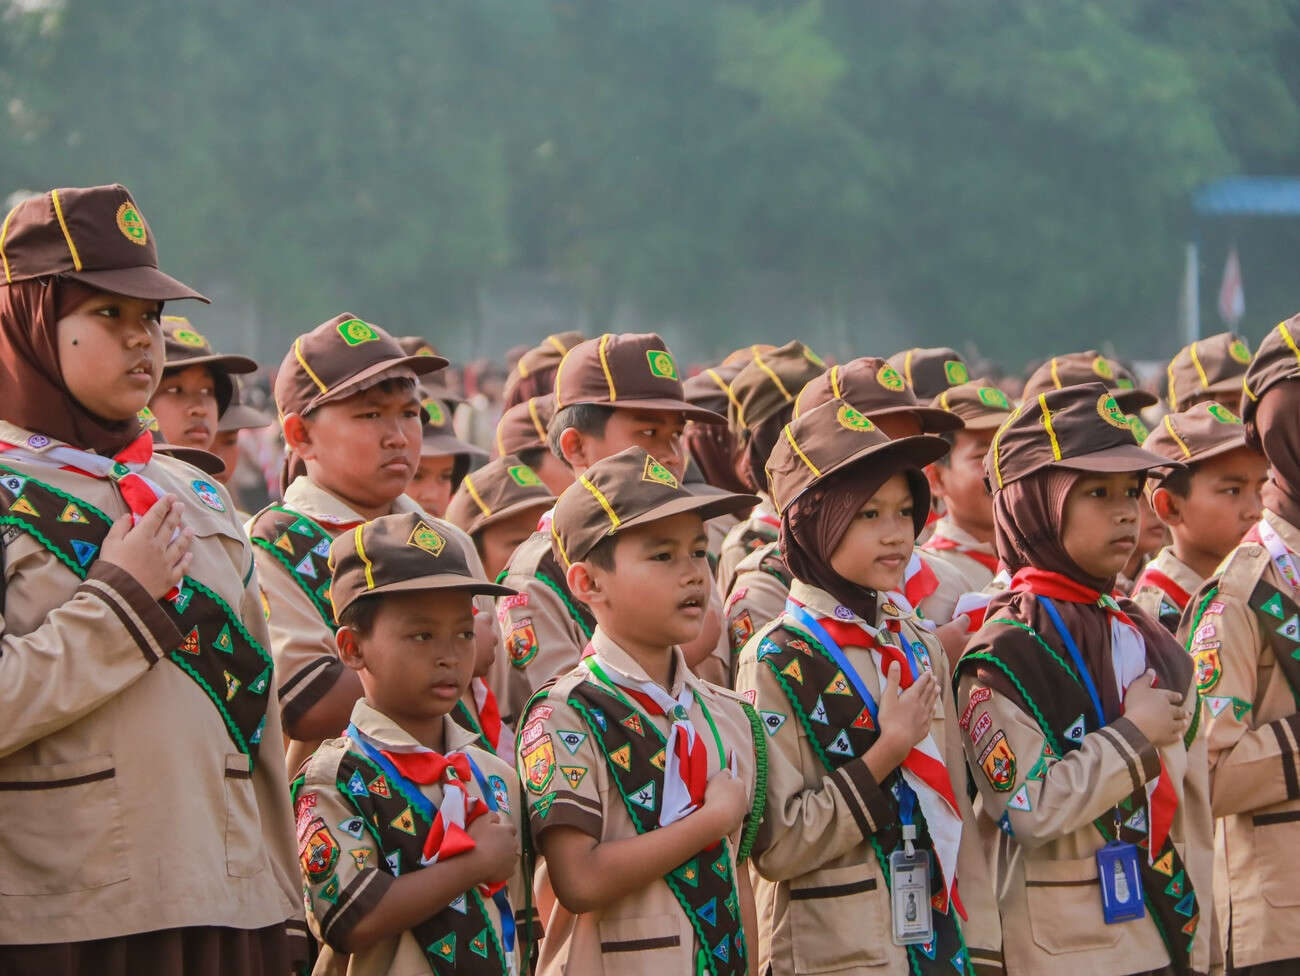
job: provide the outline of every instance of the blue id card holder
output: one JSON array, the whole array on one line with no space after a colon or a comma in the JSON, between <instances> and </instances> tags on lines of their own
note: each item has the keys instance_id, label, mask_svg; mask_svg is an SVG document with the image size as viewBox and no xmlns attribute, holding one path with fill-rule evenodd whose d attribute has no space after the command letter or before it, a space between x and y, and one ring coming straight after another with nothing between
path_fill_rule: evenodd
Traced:
<instances>
[{"instance_id":1,"label":"blue id card holder","mask_svg":"<svg viewBox=\"0 0 1300 976\"><path fill-rule=\"evenodd\" d=\"M1112 840L1095 853L1101 890L1103 916L1106 924L1117 924L1142 918L1145 912L1139 860L1139 850L1135 845L1117 840Z\"/></svg>"}]
</instances>

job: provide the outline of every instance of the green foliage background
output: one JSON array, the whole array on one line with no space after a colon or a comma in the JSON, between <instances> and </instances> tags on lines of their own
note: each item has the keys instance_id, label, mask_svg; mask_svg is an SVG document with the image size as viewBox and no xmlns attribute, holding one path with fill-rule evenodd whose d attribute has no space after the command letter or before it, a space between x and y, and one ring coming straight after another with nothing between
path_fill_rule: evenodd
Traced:
<instances>
[{"instance_id":1,"label":"green foliage background","mask_svg":"<svg viewBox=\"0 0 1300 976\"><path fill-rule=\"evenodd\" d=\"M1110 342L1122 355L1159 356L1174 347L1183 241L1202 241L1204 327L1216 331L1213 297L1228 241L1240 245L1253 337L1300 307L1293 260L1300 232L1288 222L1198 223L1188 211L1191 190L1225 174L1296 172L1300 150L1300 0L799 0L441 0L432 3L212 2L10 2L0 24L0 192L114 181L130 185L154 228L166 266L227 301L195 316L232 345L276 359L291 336L345 308L401 333L422 332L458 355L492 354L538 333L525 304L513 322L486 324L483 297L512 275L569 286L575 323L593 332L609 327L662 328L689 357L797 335L830 354L887 353L906 343L971 345L1015 368L1032 356Z\"/></svg>"}]
</instances>

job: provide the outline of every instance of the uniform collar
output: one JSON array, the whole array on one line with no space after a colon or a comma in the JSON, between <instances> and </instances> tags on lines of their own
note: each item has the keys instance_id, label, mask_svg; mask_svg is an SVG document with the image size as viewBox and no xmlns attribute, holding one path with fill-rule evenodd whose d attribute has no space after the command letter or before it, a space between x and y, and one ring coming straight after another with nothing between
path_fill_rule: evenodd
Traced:
<instances>
[{"instance_id":1,"label":"uniform collar","mask_svg":"<svg viewBox=\"0 0 1300 976\"><path fill-rule=\"evenodd\" d=\"M793 579L790 590L790 597L804 606L816 616L859 625L867 629L872 635L876 635L880 628L864 620L850 608L841 604L829 593L798 579ZM876 620L882 623L906 620L910 616L891 594L877 592L876 597Z\"/></svg>"},{"instance_id":2,"label":"uniform collar","mask_svg":"<svg viewBox=\"0 0 1300 976\"><path fill-rule=\"evenodd\" d=\"M638 663L598 626L590 640L590 645L600 659L634 681L653 682L653 680ZM673 647L672 652L674 659L672 688L666 689L673 698L679 697L685 684L695 689L700 683L686 663L679 647Z\"/></svg>"},{"instance_id":3,"label":"uniform collar","mask_svg":"<svg viewBox=\"0 0 1300 976\"><path fill-rule=\"evenodd\" d=\"M420 751L427 748L387 716L370 705L366 699L361 698L355 704L351 714L351 723L363 734L383 747L402 752ZM450 719L450 714L443 717L443 753L462 751L476 742L475 736Z\"/></svg>"},{"instance_id":4,"label":"uniform collar","mask_svg":"<svg viewBox=\"0 0 1300 976\"><path fill-rule=\"evenodd\" d=\"M1289 550L1294 553L1300 552L1300 527L1295 526L1274 511L1265 508L1263 517L1273 529L1278 533Z\"/></svg>"},{"instance_id":5,"label":"uniform collar","mask_svg":"<svg viewBox=\"0 0 1300 976\"><path fill-rule=\"evenodd\" d=\"M1163 574L1178 586L1190 594L1195 592L1204 581L1202 577L1180 560L1174 553L1172 547L1166 546L1148 563L1144 570L1149 569ZM1138 573L1138 578L1141 579L1142 574Z\"/></svg>"},{"instance_id":6,"label":"uniform collar","mask_svg":"<svg viewBox=\"0 0 1300 976\"><path fill-rule=\"evenodd\" d=\"M949 516L945 515L937 521L934 528L933 535L949 539L962 547L990 554L996 555L993 545L979 540L954 523Z\"/></svg>"},{"instance_id":7,"label":"uniform collar","mask_svg":"<svg viewBox=\"0 0 1300 976\"><path fill-rule=\"evenodd\" d=\"M65 446L73 447L65 443L37 432L30 431L6 421L0 420L0 441L18 446L35 453L43 453L53 447Z\"/></svg>"},{"instance_id":8,"label":"uniform collar","mask_svg":"<svg viewBox=\"0 0 1300 976\"><path fill-rule=\"evenodd\" d=\"M327 525L353 525L366 520L343 500L311 480L308 476L303 475L296 478L284 492L284 505L289 508L317 522ZM393 505L390 514L400 514L420 511L419 506L406 495L400 495Z\"/></svg>"}]
</instances>

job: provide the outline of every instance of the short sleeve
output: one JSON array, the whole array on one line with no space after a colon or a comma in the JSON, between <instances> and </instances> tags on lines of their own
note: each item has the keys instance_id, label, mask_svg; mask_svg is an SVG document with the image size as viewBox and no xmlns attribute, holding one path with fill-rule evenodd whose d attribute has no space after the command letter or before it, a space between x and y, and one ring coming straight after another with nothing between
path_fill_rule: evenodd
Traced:
<instances>
[{"instance_id":1,"label":"short sleeve","mask_svg":"<svg viewBox=\"0 0 1300 976\"><path fill-rule=\"evenodd\" d=\"M545 829L558 825L570 826L600 840L604 818L605 771L599 745L585 721L571 705L548 698L533 705L526 714L517 742L517 760L530 829L536 839Z\"/></svg>"}]
</instances>

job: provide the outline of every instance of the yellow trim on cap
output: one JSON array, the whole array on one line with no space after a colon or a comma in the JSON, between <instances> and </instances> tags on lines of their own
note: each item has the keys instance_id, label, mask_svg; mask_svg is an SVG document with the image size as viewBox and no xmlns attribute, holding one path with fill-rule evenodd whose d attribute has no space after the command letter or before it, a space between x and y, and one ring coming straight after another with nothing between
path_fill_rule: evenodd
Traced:
<instances>
[{"instance_id":1,"label":"yellow trim on cap","mask_svg":"<svg viewBox=\"0 0 1300 976\"><path fill-rule=\"evenodd\" d=\"M609 390L610 403L616 402L616 388L608 365L606 353L606 346L609 340L612 336L608 333L602 335L598 345L598 353L600 361Z\"/></svg>"},{"instance_id":2,"label":"yellow trim on cap","mask_svg":"<svg viewBox=\"0 0 1300 976\"><path fill-rule=\"evenodd\" d=\"M367 589L374 589L375 585L373 575L373 565L365 552L363 544L363 534L364 524L357 526L354 532L354 541L357 552L364 564Z\"/></svg>"},{"instance_id":3,"label":"yellow trim on cap","mask_svg":"<svg viewBox=\"0 0 1300 976\"><path fill-rule=\"evenodd\" d=\"M57 190L51 190L50 193L56 215L74 263L75 270L80 271L84 268L64 217Z\"/></svg>"},{"instance_id":4,"label":"yellow trim on cap","mask_svg":"<svg viewBox=\"0 0 1300 976\"><path fill-rule=\"evenodd\" d=\"M1054 460L1058 461L1062 459L1062 455L1056 435L1051 422L1051 412L1046 403L1045 394L1039 394L1037 398L1043 414L1043 421L1044 427L1049 437L1053 453Z\"/></svg>"},{"instance_id":5,"label":"yellow trim on cap","mask_svg":"<svg viewBox=\"0 0 1300 976\"><path fill-rule=\"evenodd\" d=\"M1175 390L1175 383L1174 364L1175 360L1171 360L1167 367L1168 389L1167 396L1171 411L1177 411L1177 398Z\"/></svg>"},{"instance_id":6,"label":"yellow trim on cap","mask_svg":"<svg viewBox=\"0 0 1300 976\"><path fill-rule=\"evenodd\" d=\"M948 390L943 390L939 397L940 406L945 410L951 412L951 409L948 403Z\"/></svg>"},{"instance_id":7,"label":"yellow trim on cap","mask_svg":"<svg viewBox=\"0 0 1300 976\"><path fill-rule=\"evenodd\" d=\"M821 471L815 466L798 445L790 429L790 425L786 425L784 429L784 433L789 443L797 455L809 469L813 472L816 477L821 477Z\"/></svg>"},{"instance_id":8,"label":"yellow trim on cap","mask_svg":"<svg viewBox=\"0 0 1300 976\"><path fill-rule=\"evenodd\" d=\"M564 561L566 567L572 565L572 561L568 557L559 534L556 530L553 520L550 529L551 535L556 547L559 551L561 557Z\"/></svg>"},{"instance_id":9,"label":"yellow trim on cap","mask_svg":"<svg viewBox=\"0 0 1300 976\"><path fill-rule=\"evenodd\" d=\"M1170 435L1182 451L1186 458L1190 458L1192 453L1184 441L1180 438L1171 422L1169 413L1162 418L1162 423Z\"/></svg>"},{"instance_id":10,"label":"yellow trim on cap","mask_svg":"<svg viewBox=\"0 0 1300 976\"><path fill-rule=\"evenodd\" d=\"M990 447L993 458L994 473L999 489L1004 488L1004 482L1000 468L1000 441L1001 435L1007 428L1019 415L1022 406L1017 405L999 427L995 434Z\"/></svg>"},{"instance_id":11,"label":"yellow trim on cap","mask_svg":"<svg viewBox=\"0 0 1300 976\"><path fill-rule=\"evenodd\" d=\"M527 377L529 373L525 364L525 360L527 357L527 352L517 361L516 368L521 379Z\"/></svg>"},{"instance_id":12,"label":"yellow trim on cap","mask_svg":"<svg viewBox=\"0 0 1300 976\"><path fill-rule=\"evenodd\" d=\"M567 351L557 366L554 382L553 392L555 407L557 412L562 407L561 388L561 377L563 368L567 361L569 353Z\"/></svg>"},{"instance_id":13,"label":"yellow trim on cap","mask_svg":"<svg viewBox=\"0 0 1300 976\"><path fill-rule=\"evenodd\" d=\"M472 482L471 476L467 474L462 480L462 484L467 490L469 494L485 517L491 517L492 511L482 499Z\"/></svg>"},{"instance_id":14,"label":"yellow trim on cap","mask_svg":"<svg viewBox=\"0 0 1300 976\"><path fill-rule=\"evenodd\" d=\"M830 374L830 379L832 396L837 399L842 398L842 394L838 380L838 364L831 367Z\"/></svg>"},{"instance_id":15,"label":"yellow trim on cap","mask_svg":"<svg viewBox=\"0 0 1300 976\"><path fill-rule=\"evenodd\" d=\"M1277 327L1280 333L1295 357L1300 364L1300 351L1286 326L1285 322L1281 322Z\"/></svg>"},{"instance_id":16,"label":"yellow trim on cap","mask_svg":"<svg viewBox=\"0 0 1300 976\"><path fill-rule=\"evenodd\" d=\"M545 446L547 439L547 432L536 411L535 397L531 397L527 402L527 406L528 412L541 441ZM505 453L503 447L501 453Z\"/></svg>"},{"instance_id":17,"label":"yellow trim on cap","mask_svg":"<svg viewBox=\"0 0 1300 976\"><path fill-rule=\"evenodd\" d=\"M1242 380L1242 384L1245 394L1249 397L1252 402L1257 402L1259 397L1252 392L1249 386L1247 376L1243 373Z\"/></svg>"},{"instance_id":18,"label":"yellow trim on cap","mask_svg":"<svg viewBox=\"0 0 1300 976\"><path fill-rule=\"evenodd\" d=\"M495 437L498 454L504 456L505 454L504 444L502 436L502 424L499 422L496 429Z\"/></svg>"},{"instance_id":19,"label":"yellow trim on cap","mask_svg":"<svg viewBox=\"0 0 1300 976\"><path fill-rule=\"evenodd\" d=\"M296 359L318 388L323 396L328 392L328 386L324 384L308 364L301 350L301 337L295 339L293 349Z\"/></svg>"},{"instance_id":20,"label":"yellow trim on cap","mask_svg":"<svg viewBox=\"0 0 1300 976\"><path fill-rule=\"evenodd\" d=\"M1197 352L1197 342L1193 342L1189 347L1189 355L1200 379L1203 388L1208 388L1209 384L1208 378L1200 361Z\"/></svg>"},{"instance_id":21,"label":"yellow trim on cap","mask_svg":"<svg viewBox=\"0 0 1300 976\"><path fill-rule=\"evenodd\" d=\"M4 245L7 235L7 231L12 217L21 204L17 204L7 214L3 223L0 227L0 262L2 262L5 275L6 283L10 283L12 281L9 264L7 257L4 250Z\"/></svg>"},{"instance_id":22,"label":"yellow trim on cap","mask_svg":"<svg viewBox=\"0 0 1300 976\"><path fill-rule=\"evenodd\" d=\"M909 386L914 386L912 375L911 366L913 351L909 349L905 354L904 363L904 375Z\"/></svg>"},{"instance_id":23,"label":"yellow trim on cap","mask_svg":"<svg viewBox=\"0 0 1300 976\"><path fill-rule=\"evenodd\" d=\"M1059 377L1057 365L1057 357L1052 357L1050 361L1050 374L1056 389L1061 389L1062 385Z\"/></svg>"},{"instance_id":24,"label":"yellow trim on cap","mask_svg":"<svg viewBox=\"0 0 1300 976\"><path fill-rule=\"evenodd\" d=\"M774 382L779 390L785 398L787 402L792 402L795 398L789 392L775 372L763 361L761 355L755 353L754 363Z\"/></svg>"},{"instance_id":25,"label":"yellow trim on cap","mask_svg":"<svg viewBox=\"0 0 1300 976\"><path fill-rule=\"evenodd\" d=\"M558 338L555 334L547 335L546 342L559 352L562 358L568 351L568 350Z\"/></svg>"},{"instance_id":26,"label":"yellow trim on cap","mask_svg":"<svg viewBox=\"0 0 1300 976\"><path fill-rule=\"evenodd\" d=\"M579 476L579 481L600 504L606 513L611 523L611 530L618 528L621 523L618 517L610 504L606 498L600 491L584 474Z\"/></svg>"}]
</instances>

